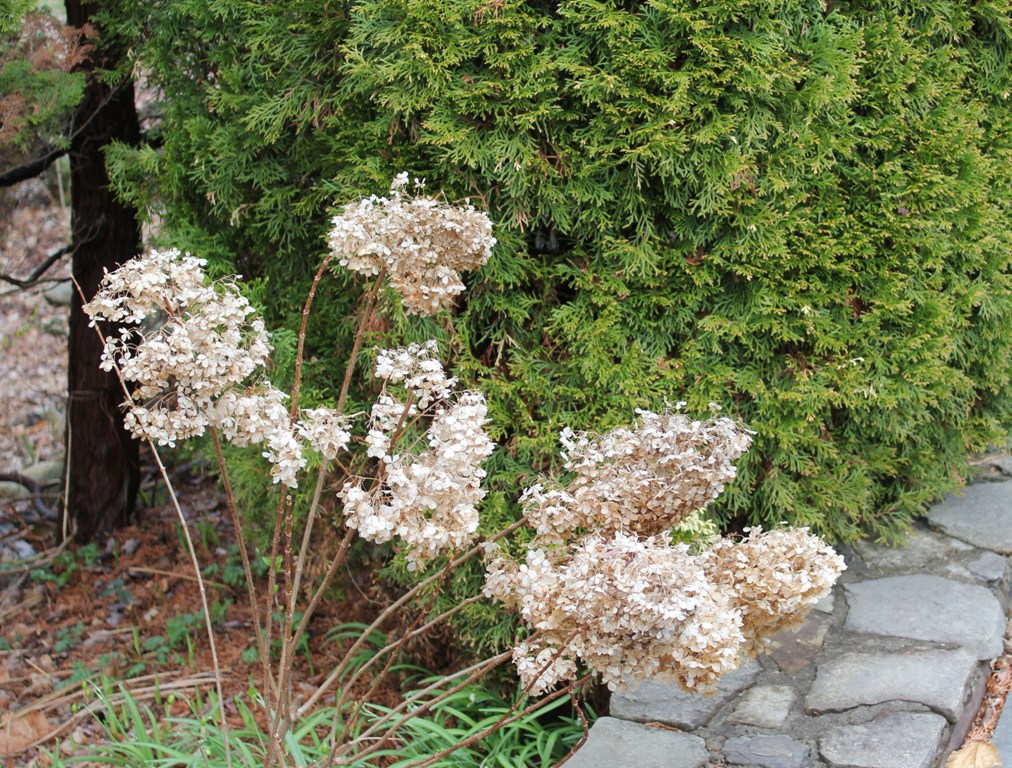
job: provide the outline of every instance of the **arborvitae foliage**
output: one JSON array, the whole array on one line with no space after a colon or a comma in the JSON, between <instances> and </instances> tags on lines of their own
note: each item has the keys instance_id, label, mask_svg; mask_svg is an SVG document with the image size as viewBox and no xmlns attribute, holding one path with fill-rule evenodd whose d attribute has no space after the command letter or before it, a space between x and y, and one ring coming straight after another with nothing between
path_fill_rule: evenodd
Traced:
<instances>
[{"instance_id":1,"label":"arborvitae foliage","mask_svg":"<svg viewBox=\"0 0 1012 768\"><path fill-rule=\"evenodd\" d=\"M74 70L89 53L91 47L82 31L64 26L50 14L41 12L28 13L15 20L13 15L16 6L7 11L12 17L9 21L0 13L0 170L7 171L25 159L33 159L43 148L64 147L70 144L67 136L73 110L80 100L84 89L84 76Z\"/></svg>"},{"instance_id":2,"label":"arborvitae foliage","mask_svg":"<svg viewBox=\"0 0 1012 768\"><path fill-rule=\"evenodd\" d=\"M1010 50L1012 3L1007 0L903 2L612 0L363 0L350 4L320 0L167 0L146 7L140 58L165 97L160 149L114 152L120 190L163 215L163 239L256 278L256 297L279 325L295 322L335 204L385 189L396 171L407 170L454 199L478 199L496 221L499 244L450 319L410 323L397 315L375 338L438 335L460 374L487 393L499 451L492 457L491 519L501 522L517 489L554 459L561 427L604 429L630 420L633 409L681 399L701 414L712 400L756 430L755 443L718 510L724 521L806 524L831 537L895 536L930 499L954 488L967 473L967 452L1005 438L1012 418L1008 392L1012 362ZM325 288L311 328L315 397L333 397L358 293L350 281Z\"/></svg>"}]
</instances>

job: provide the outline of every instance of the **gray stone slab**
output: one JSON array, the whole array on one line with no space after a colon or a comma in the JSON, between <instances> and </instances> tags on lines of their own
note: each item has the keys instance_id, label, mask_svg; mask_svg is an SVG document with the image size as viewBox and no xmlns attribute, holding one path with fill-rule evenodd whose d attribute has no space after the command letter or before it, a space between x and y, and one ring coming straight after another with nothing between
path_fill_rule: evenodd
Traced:
<instances>
[{"instance_id":1,"label":"gray stone slab","mask_svg":"<svg viewBox=\"0 0 1012 768\"><path fill-rule=\"evenodd\" d=\"M849 607L845 628L858 632L923 640L960 645L981 660L991 660L1001 653L1005 622L1004 612L999 601L988 589L927 574L916 574L883 578L846 585L845 591Z\"/></svg>"},{"instance_id":2,"label":"gray stone slab","mask_svg":"<svg viewBox=\"0 0 1012 768\"><path fill-rule=\"evenodd\" d=\"M709 756L704 740L689 734L627 722L609 717L601 717L593 724L587 741L566 764L568 768L703 768L709 765Z\"/></svg>"},{"instance_id":3,"label":"gray stone slab","mask_svg":"<svg viewBox=\"0 0 1012 768\"><path fill-rule=\"evenodd\" d=\"M941 739L948 727L946 720L936 713L892 713L881 715L868 723L840 726L832 729L818 739L819 752L832 768L931 768L937 758Z\"/></svg>"},{"instance_id":4,"label":"gray stone slab","mask_svg":"<svg viewBox=\"0 0 1012 768\"><path fill-rule=\"evenodd\" d=\"M900 546L894 546L864 541L853 543L854 550L868 565L879 571L894 570L918 570L935 561L943 561L951 557L954 552L963 551L969 548L966 544L944 535L929 531L914 529Z\"/></svg>"},{"instance_id":5,"label":"gray stone slab","mask_svg":"<svg viewBox=\"0 0 1012 768\"><path fill-rule=\"evenodd\" d=\"M819 612L826 614L832 614L835 606L835 590L830 592L813 606L813 610Z\"/></svg>"},{"instance_id":6,"label":"gray stone slab","mask_svg":"<svg viewBox=\"0 0 1012 768\"><path fill-rule=\"evenodd\" d=\"M920 702L955 722L962 710L968 685L980 662L963 648L951 651L941 650L903 653L847 654L819 665L815 678L805 700L805 707L810 714L831 711L842 711L863 705L872 705L892 701Z\"/></svg>"},{"instance_id":7,"label":"gray stone slab","mask_svg":"<svg viewBox=\"0 0 1012 768\"><path fill-rule=\"evenodd\" d=\"M810 747L783 734L736 737L727 740L722 749L724 756L728 763L735 765L755 766L757 768L802 768L807 762L811 752Z\"/></svg>"},{"instance_id":8,"label":"gray stone slab","mask_svg":"<svg viewBox=\"0 0 1012 768\"><path fill-rule=\"evenodd\" d=\"M659 722L683 728L694 729L708 722L715 712L735 694L753 682L762 667L753 659L742 667L723 676L717 683L717 693L711 695L685 692L674 683L645 682L624 691L617 691L611 695L610 710L613 717L640 722Z\"/></svg>"},{"instance_id":9,"label":"gray stone slab","mask_svg":"<svg viewBox=\"0 0 1012 768\"><path fill-rule=\"evenodd\" d=\"M823 614L810 613L799 627L784 630L777 634L768 643L766 652L783 672L793 673L811 665L822 648L829 628L832 623L831 617Z\"/></svg>"},{"instance_id":10,"label":"gray stone slab","mask_svg":"<svg viewBox=\"0 0 1012 768\"><path fill-rule=\"evenodd\" d=\"M751 725L763 728L777 729L781 727L787 718L796 698L796 692L793 687L786 685L764 685L753 687L741 695L735 705L735 709L728 719L729 722Z\"/></svg>"},{"instance_id":11,"label":"gray stone slab","mask_svg":"<svg viewBox=\"0 0 1012 768\"><path fill-rule=\"evenodd\" d=\"M1008 764L1012 765L1012 706L1007 703L1000 716L999 722L993 735L992 742L995 747L1004 758Z\"/></svg>"},{"instance_id":12,"label":"gray stone slab","mask_svg":"<svg viewBox=\"0 0 1012 768\"><path fill-rule=\"evenodd\" d=\"M986 551L969 561L966 565L967 570L982 580L990 583L1000 581L1005 577L1008 567L1008 558L994 552Z\"/></svg>"},{"instance_id":13,"label":"gray stone slab","mask_svg":"<svg viewBox=\"0 0 1012 768\"><path fill-rule=\"evenodd\" d=\"M966 488L961 494L948 496L939 504L929 510L926 516L930 522L950 535L979 547L1008 555L1012 553L1012 480L998 483L979 483Z\"/></svg>"}]
</instances>

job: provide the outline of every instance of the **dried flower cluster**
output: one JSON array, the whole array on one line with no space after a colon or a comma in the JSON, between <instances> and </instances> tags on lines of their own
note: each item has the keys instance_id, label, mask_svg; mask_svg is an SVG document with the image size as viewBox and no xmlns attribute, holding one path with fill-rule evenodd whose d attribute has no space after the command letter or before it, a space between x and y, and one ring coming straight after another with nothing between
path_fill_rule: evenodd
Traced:
<instances>
[{"instance_id":1,"label":"dried flower cluster","mask_svg":"<svg viewBox=\"0 0 1012 768\"><path fill-rule=\"evenodd\" d=\"M329 238L330 252L348 269L368 275L377 275L385 271L390 285L400 296L406 311L420 315L432 315L449 304L464 288L458 273L463 270L477 269L489 259L495 241L488 216L469 205L454 206L430 197L407 194L408 175L402 172L394 179L388 197L373 196L345 206L341 214L335 217Z\"/></svg>"},{"instance_id":2,"label":"dried flower cluster","mask_svg":"<svg viewBox=\"0 0 1012 768\"><path fill-rule=\"evenodd\" d=\"M349 481L341 491L347 523L368 540L381 543L397 537L409 545L408 559L410 568L446 550L458 549L468 542L478 527L477 505L486 493L480 486L485 474L480 464L495 447L484 431L487 409L482 393L468 391L452 396L453 379L448 378L435 353L435 341L380 353L375 373L388 384L403 383L408 393L404 402L385 393L373 406L367 440L369 454L381 460L380 473L367 491L361 480ZM399 441L411 432L408 424L424 416L430 421L423 438L426 448L416 452L399 450Z\"/></svg>"},{"instance_id":3,"label":"dried flower cluster","mask_svg":"<svg viewBox=\"0 0 1012 768\"><path fill-rule=\"evenodd\" d=\"M164 445L202 434L209 427L219 428L226 439L240 446L264 443L274 481L296 488L298 472L308 463L302 452L306 444L329 459L348 446L351 436L345 419L324 408L301 412L302 421L292 424L284 393L269 384L247 382L261 375L271 349L264 324L232 281L207 282L203 271L204 261L174 249L141 255L106 275L94 299L83 308L94 321L158 324L154 332L124 329L106 339L102 365L105 370L117 369L124 380L136 385L126 404L125 424L135 437L150 439Z\"/></svg>"},{"instance_id":4,"label":"dried flower cluster","mask_svg":"<svg viewBox=\"0 0 1012 768\"><path fill-rule=\"evenodd\" d=\"M686 517L709 504L736 475L735 461L750 447L751 435L730 418L718 417L703 421L691 419L676 410L661 414L639 410L640 424L635 428L619 428L602 435L575 434L565 429L561 436L565 467L577 476L564 488L547 488L541 483L528 488L520 502L542 541L560 543L579 529L594 529L602 532L633 531L645 537L669 531Z\"/></svg>"},{"instance_id":5,"label":"dried flower cluster","mask_svg":"<svg viewBox=\"0 0 1012 768\"><path fill-rule=\"evenodd\" d=\"M106 338L102 365L104 370L118 369L125 380L136 384L132 399L127 404L126 427L136 436L171 445L178 440L202 434L208 425L209 409L214 400L249 377L266 362L270 351L269 338L263 323L233 283L206 284L202 268L206 262L175 250L155 251L131 260L105 277L96 296L83 310L94 319L125 323L163 320L158 330L149 334L124 328Z\"/></svg>"},{"instance_id":6,"label":"dried flower cluster","mask_svg":"<svg viewBox=\"0 0 1012 768\"><path fill-rule=\"evenodd\" d=\"M536 694L575 676L578 660L590 667L613 689L638 680L668 677L688 689L711 688L718 677L760 650L768 636L799 617L829 590L844 566L842 558L805 530L763 532L754 528L742 542L722 539L701 554L692 554L686 544L672 545L668 531L692 512L707 505L734 475L732 463L749 445L749 435L729 418L692 421L677 413L656 414L643 412L637 429L619 429L600 437L563 433L567 467L578 473L569 486L548 492L536 485L522 497L537 533L522 564L496 551L486 574L486 593L517 609L534 634L513 651L521 681Z\"/></svg>"}]
</instances>

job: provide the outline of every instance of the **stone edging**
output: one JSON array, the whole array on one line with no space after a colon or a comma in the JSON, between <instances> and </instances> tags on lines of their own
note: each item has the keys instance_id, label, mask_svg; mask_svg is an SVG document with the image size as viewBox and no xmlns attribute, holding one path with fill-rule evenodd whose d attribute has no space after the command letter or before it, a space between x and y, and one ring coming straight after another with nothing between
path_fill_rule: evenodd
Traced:
<instances>
[{"instance_id":1,"label":"stone edging","mask_svg":"<svg viewBox=\"0 0 1012 768\"><path fill-rule=\"evenodd\" d=\"M715 696L691 695L670 684L649 683L612 696L611 716L598 719L586 744L567 763L567 768L701 768L722 764L775 768L937 768L962 741L982 697L988 662L999 655L1012 599L1009 556L1012 552L1012 459L1003 456L994 466L996 482L979 482L931 509L901 549L863 543L843 551L849 566L840 583L794 633L788 631L775 638L767 654L721 679ZM1009 724L1006 714L998 730Z\"/></svg>"}]
</instances>

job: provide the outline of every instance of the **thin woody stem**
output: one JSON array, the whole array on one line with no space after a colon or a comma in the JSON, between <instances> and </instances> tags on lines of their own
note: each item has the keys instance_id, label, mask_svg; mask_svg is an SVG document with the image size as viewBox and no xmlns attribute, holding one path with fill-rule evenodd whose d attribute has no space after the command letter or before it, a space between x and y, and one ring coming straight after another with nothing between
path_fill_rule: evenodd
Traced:
<instances>
[{"instance_id":1,"label":"thin woody stem","mask_svg":"<svg viewBox=\"0 0 1012 768\"><path fill-rule=\"evenodd\" d=\"M211 435L229 510L232 520L247 585L248 598L252 614L256 640L261 659L262 669L265 681L272 688L271 692L276 699L277 689L273 687L273 678L270 673L268 649L263 631L262 620L255 582L250 562L242 524L222 451L219 433L215 427L211 427L209 431Z\"/></svg>"},{"instance_id":2,"label":"thin woody stem","mask_svg":"<svg viewBox=\"0 0 1012 768\"><path fill-rule=\"evenodd\" d=\"M291 402L290 416L293 421L297 418L299 401L306 334L309 316L317 288L328 265L333 257L330 255L326 256L315 274L304 305L298 339L297 351L295 361L294 381L291 396Z\"/></svg>"},{"instance_id":3,"label":"thin woody stem","mask_svg":"<svg viewBox=\"0 0 1012 768\"><path fill-rule=\"evenodd\" d=\"M384 733L378 742L356 753L354 758L359 759L377 750L398 730L414 718L424 714L434 706L450 697L482 677L496 667L509 660L513 652L506 651L439 679L408 697L396 707L387 712L351 743L347 743L335 751L336 756L344 756L358 744L372 736L402 713L450 681L465 676L463 680L434 698L425 702L406 717L399 720L388 730Z\"/></svg>"},{"instance_id":4,"label":"thin woody stem","mask_svg":"<svg viewBox=\"0 0 1012 768\"><path fill-rule=\"evenodd\" d=\"M457 604L452 608L433 618L424 624L408 631L399 639L379 649L369 660L362 664L344 684L344 690L351 689L358 680L375 664L377 660L392 652L396 652L403 643L421 635L430 629L466 607L485 598L480 593Z\"/></svg>"},{"instance_id":5,"label":"thin woody stem","mask_svg":"<svg viewBox=\"0 0 1012 768\"><path fill-rule=\"evenodd\" d=\"M442 569L416 585L388 607L378 616L346 653L343 659L318 688L296 712L296 716L301 716L308 712L337 681L350 663L353 656L365 643L368 636L407 603L423 590L443 577L443 571L450 571L458 567L475 555L483 551L486 544L492 543L510 534L526 524L526 515L491 538L476 545L459 557L449 563Z\"/></svg>"},{"instance_id":6,"label":"thin woody stem","mask_svg":"<svg viewBox=\"0 0 1012 768\"><path fill-rule=\"evenodd\" d=\"M386 678L398 654L419 624L431 610L438 596L438 591L442 586L449 572L444 572L444 579L433 593L428 605L413 621L408 629L386 654L387 658L382 670L374 677L369 688L361 699L367 702ZM338 710L342 709L345 701L345 693L352 689L353 681L348 681L337 697L337 706ZM352 731L357 723L360 710L356 710L350 719L347 728ZM354 677L360 674L361 670L359 670ZM378 658L378 654L372 658Z\"/></svg>"},{"instance_id":7,"label":"thin woody stem","mask_svg":"<svg viewBox=\"0 0 1012 768\"><path fill-rule=\"evenodd\" d=\"M354 339L352 348L336 407L337 414L341 414L346 403L353 375L364 338L366 328L370 323L372 314L378 294L386 275L385 268L380 270L372 287L367 295L366 305Z\"/></svg>"},{"instance_id":8,"label":"thin woody stem","mask_svg":"<svg viewBox=\"0 0 1012 768\"><path fill-rule=\"evenodd\" d=\"M283 666L287 662L289 635L294 613L294 600L292 596L291 563L292 509L288 501L287 486L282 484L276 513L274 534L272 539L267 598L266 637L268 649L272 632L273 618L272 604L274 588L276 583L277 557L281 539L282 523L284 523L284 575L286 591L285 614L282 632L282 654L276 690L275 732L283 725L282 721L290 719L291 702L287 691L282 687L281 680L288 676L283 673ZM298 415L307 325L317 288L332 257L327 255L316 272L304 305L298 338L293 387L291 393L290 422L294 423ZM281 737L275 733L275 740Z\"/></svg>"},{"instance_id":9,"label":"thin woody stem","mask_svg":"<svg viewBox=\"0 0 1012 768\"><path fill-rule=\"evenodd\" d=\"M540 698L519 712L516 712L516 704L511 708L512 716L508 713L484 730L465 739L438 753L407 764L404 768L427 768L460 749L469 746L486 738L497 730L530 714L550 702L569 694L569 686ZM592 676L588 675L575 683L575 685L581 685L589 680Z\"/></svg>"},{"instance_id":10,"label":"thin woody stem","mask_svg":"<svg viewBox=\"0 0 1012 768\"><path fill-rule=\"evenodd\" d=\"M291 672L293 649L297 647L297 640L293 635L293 621L295 609L299 594L303 572L308 553L309 543L326 477L326 464L322 464L319 469L314 494L308 514L302 541L295 567L295 577L288 599L288 607L283 634L283 646L279 669L278 690L284 690L288 683Z\"/></svg>"},{"instance_id":11,"label":"thin woody stem","mask_svg":"<svg viewBox=\"0 0 1012 768\"><path fill-rule=\"evenodd\" d=\"M200 566L189 530L167 471L159 455L153 440L147 438L146 440L168 490L173 507L182 528L189 558L193 567L198 586L206 629L212 658L220 722L224 743L227 768L232 767L230 739L224 704L224 696L221 672L205 585ZM134 402L133 397L127 385L119 366L114 364L113 369L128 402ZM94 327L102 345L106 346L106 339L99 325L95 322ZM83 290L77 280L72 278L75 287L83 303L85 299Z\"/></svg>"}]
</instances>

